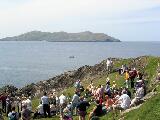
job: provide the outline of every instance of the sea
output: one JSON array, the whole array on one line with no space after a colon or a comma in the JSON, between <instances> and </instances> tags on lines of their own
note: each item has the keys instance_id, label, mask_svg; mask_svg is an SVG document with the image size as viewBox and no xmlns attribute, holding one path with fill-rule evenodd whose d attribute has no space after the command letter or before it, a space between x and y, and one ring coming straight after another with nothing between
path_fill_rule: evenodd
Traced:
<instances>
[{"instance_id":1,"label":"sea","mask_svg":"<svg viewBox=\"0 0 160 120\"><path fill-rule=\"evenodd\" d=\"M31 41L1 41L0 44L0 87L7 85L13 85L17 87L22 87L26 85L31 83L35 83L42 80L46 80L50 78L70 70L74 70L84 65L92 65L96 64L109 57L124 58L136 57L145 55L160 56L160 42L55 42L37 41L39 42Z\"/></svg>"}]
</instances>

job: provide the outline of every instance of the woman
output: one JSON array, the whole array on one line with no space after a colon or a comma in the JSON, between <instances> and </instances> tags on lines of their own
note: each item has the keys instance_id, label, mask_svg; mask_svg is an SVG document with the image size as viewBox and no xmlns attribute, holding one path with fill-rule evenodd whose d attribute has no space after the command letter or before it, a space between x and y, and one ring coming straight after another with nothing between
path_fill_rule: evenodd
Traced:
<instances>
[{"instance_id":1,"label":"woman","mask_svg":"<svg viewBox=\"0 0 160 120\"><path fill-rule=\"evenodd\" d=\"M102 108L102 104L100 104L99 100L96 100L96 105L92 112L91 112L89 116L89 120L91 120L95 117L101 116L103 113Z\"/></svg>"}]
</instances>

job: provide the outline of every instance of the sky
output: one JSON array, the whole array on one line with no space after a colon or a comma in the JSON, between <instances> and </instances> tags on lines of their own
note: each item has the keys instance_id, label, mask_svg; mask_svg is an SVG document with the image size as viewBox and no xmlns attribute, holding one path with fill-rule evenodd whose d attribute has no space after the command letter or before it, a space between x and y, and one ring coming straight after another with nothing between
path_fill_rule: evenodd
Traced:
<instances>
[{"instance_id":1,"label":"sky","mask_svg":"<svg viewBox=\"0 0 160 120\"><path fill-rule=\"evenodd\" d=\"M160 33L159 35L160 27L160 0L0 0L0 38L15 36L24 33L35 30L47 32L55 32L62 31L74 33L77 32L88 31L100 33L104 33L119 39L122 41L160 41Z\"/></svg>"}]
</instances>

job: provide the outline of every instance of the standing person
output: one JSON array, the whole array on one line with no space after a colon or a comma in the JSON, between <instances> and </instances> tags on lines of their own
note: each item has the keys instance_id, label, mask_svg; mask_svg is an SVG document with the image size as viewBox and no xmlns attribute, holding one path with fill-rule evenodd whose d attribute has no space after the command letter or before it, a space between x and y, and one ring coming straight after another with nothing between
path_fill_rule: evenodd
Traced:
<instances>
[{"instance_id":1,"label":"standing person","mask_svg":"<svg viewBox=\"0 0 160 120\"><path fill-rule=\"evenodd\" d=\"M111 59L108 58L106 63L107 65L107 71L110 72L111 72L112 67L112 63Z\"/></svg>"},{"instance_id":2,"label":"standing person","mask_svg":"<svg viewBox=\"0 0 160 120\"><path fill-rule=\"evenodd\" d=\"M25 101L28 109L31 111L32 111L32 106L31 97L27 97L29 98Z\"/></svg>"},{"instance_id":3,"label":"standing person","mask_svg":"<svg viewBox=\"0 0 160 120\"><path fill-rule=\"evenodd\" d=\"M45 91L43 97L41 97L42 104L43 106L44 116L47 117L47 113L48 113L48 117L50 117L50 110L49 99L46 92Z\"/></svg>"},{"instance_id":4,"label":"standing person","mask_svg":"<svg viewBox=\"0 0 160 120\"><path fill-rule=\"evenodd\" d=\"M3 93L0 98L0 99L2 103L2 110L5 114L6 112L6 103L7 95L6 97L5 93Z\"/></svg>"},{"instance_id":5,"label":"standing person","mask_svg":"<svg viewBox=\"0 0 160 120\"><path fill-rule=\"evenodd\" d=\"M62 117L63 115L63 110L66 106L67 102L67 100L66 96L62 93L62 94L59 98L60 104L59 102L60 108L60 113Z\"/></svg>"},{"instance_id":6,"label":"standing person","mask_svg":"<svg viewBox=\"0 0 160 120\"><path fill-rule=\"evenodd\" d=\"M75 113L77 116L77 106L80 100L77 92L75 92L74 96L73 94L72 103L72 116L73 114L74 109L75 109Z\"/></svg>"},{"instance_id":7,"label":"standing person","mask_svg":"<svg viewBox=\"0 0 160 120\"><path fill-rule=\"evenodd\" d=\"M128 69L125 73L125 76L126 88L129 88L129 73Z\"/></svg>"},{"instance_id":8,"label":"standing person","mask_svg":"<svg viewBox=\"0 0 160 120\"><path fill-rule=\"evenodd\" d=\"M27 106L28 105L24 104L22 106L21 119L24 120L31 120L31 116L32 118L31 113L32 113L28 108L27 110Z\"/></svg>"},{"instance_id":9,"label":"standing person","mask_svg":"<svg viewBox=\"0 0 160 120\"><path fill-rule=\"evenodd\" d=\"M9 120L19 120L19 113L15 111L15 107L12 107L12 113L11 111L8 115Z\"/></svg>"},{"instance_id":10,"label":"standing person","mask_svg":"<svg viewBox=\"0 0 160 120\"><path fill-rule=\"evenodd\" d=\"M12 108L10 96L8 94L6 101L7 114L8 117L9 112L13 111L11 109L11 106Z\"/></svg>"},{"instance_id":11,"label":"standing person","mask_svg":"<svg viewBox=\"0 0 160 120\"><path fill-rule=\"evenodd\" d=\"M77 108L79 112L79 120L85 120L85 117L87 113L86 112L86 108L91 105L86 101L85 102L82 96L80 99L80 101L77 106Z\"/></svg>"}]
</instances>

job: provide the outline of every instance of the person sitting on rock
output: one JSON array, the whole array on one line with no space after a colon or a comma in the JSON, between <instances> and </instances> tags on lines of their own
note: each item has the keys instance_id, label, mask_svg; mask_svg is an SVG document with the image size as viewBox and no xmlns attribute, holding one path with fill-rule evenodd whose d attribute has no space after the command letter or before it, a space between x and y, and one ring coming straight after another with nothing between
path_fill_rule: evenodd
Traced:
<instances>
[{"instance_id":1,"label":"person sitting on rock","mask_svg":"<svg viewBox=\"0 0 160 120\"><path fill-rule=\"evenodd\" d=\"M144 96L144 89L142 85L141 87L136 90L135 97L131 102L131 106L133 106L139 103L140 102L140 98L141 100Z\"/></svg>"}]
</instances>

